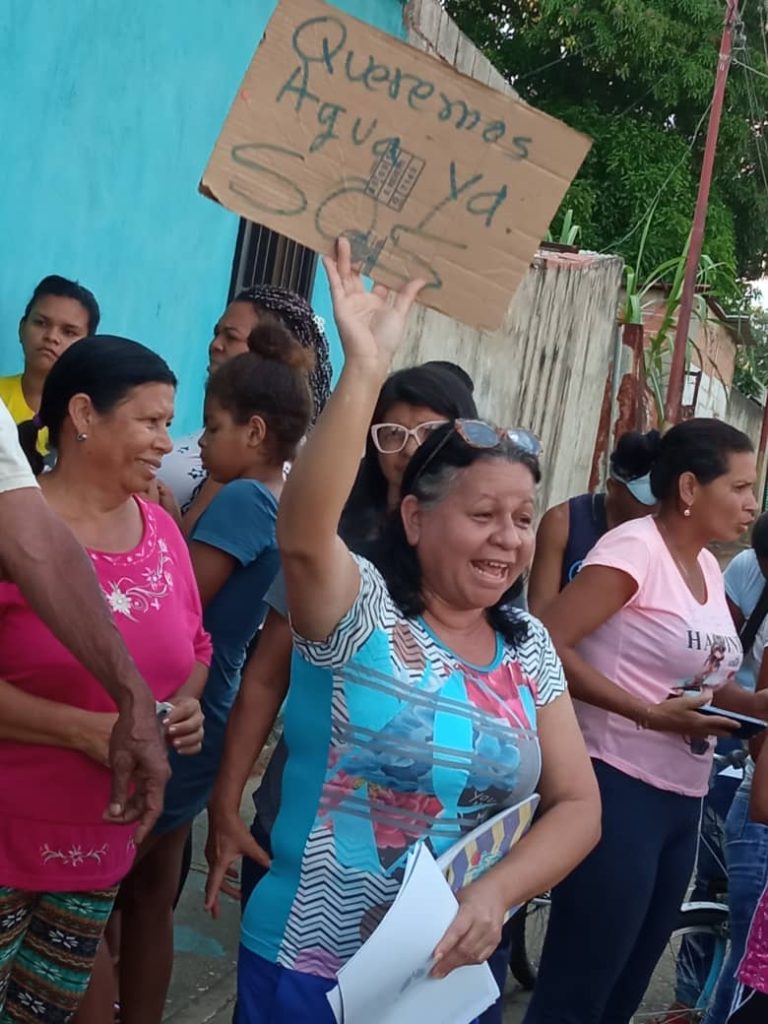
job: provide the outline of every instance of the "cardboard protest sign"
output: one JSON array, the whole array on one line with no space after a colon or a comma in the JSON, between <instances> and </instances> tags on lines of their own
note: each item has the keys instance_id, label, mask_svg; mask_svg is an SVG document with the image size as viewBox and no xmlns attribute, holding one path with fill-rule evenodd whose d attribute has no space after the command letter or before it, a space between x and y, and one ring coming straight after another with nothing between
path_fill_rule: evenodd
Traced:
<instances>
[{"instance_id":1,"label":"cardboard protest sign","mask_svg":"<svg viewBox=\"0 0 768 1024\"><path fill-rule=\"evenodd\" d=\"M512 296L591 143L586 138L552 118L463 75L446 65L318 0L280 0L234 102L201 181L200 191L241 215L321 252L330 252L336 236L347 234L364 272L382 284L395 285L412 276L424 276L428 283L420 301L472 326L494 329L501 325Z\"/></svg>"}]
</instances>

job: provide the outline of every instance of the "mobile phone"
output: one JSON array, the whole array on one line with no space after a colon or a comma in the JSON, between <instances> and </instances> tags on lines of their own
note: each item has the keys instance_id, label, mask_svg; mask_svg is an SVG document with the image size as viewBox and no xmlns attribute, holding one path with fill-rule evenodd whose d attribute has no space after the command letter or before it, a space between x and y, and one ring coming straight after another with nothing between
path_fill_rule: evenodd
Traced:
<instances>
[{"instance_id":1,"label":"mobile phone","mask_svg":"<svg viewBox=\"0 0 768 1024\"><path fill-rule=\"evenodd\" d=\"M699 713L710 716L718 716L740 724L740 728L736 731L728 734L729 736L746 740L751 738L768 728L768 722L709 705L705 705L695 709Z\"/></svg>"}]
</instances>

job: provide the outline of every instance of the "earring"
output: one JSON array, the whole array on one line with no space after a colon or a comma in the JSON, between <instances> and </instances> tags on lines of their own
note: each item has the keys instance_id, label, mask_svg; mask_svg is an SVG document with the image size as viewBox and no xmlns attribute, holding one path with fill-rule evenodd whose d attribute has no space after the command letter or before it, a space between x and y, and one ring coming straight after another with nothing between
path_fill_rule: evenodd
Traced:
<instances>
[{"instance_id":1,"label":"earring","mask_svg":"<svg viewBox=\"0 0 768 1024\"><path fill-rule=\"evenodd\" d=\"M81 443L87 440L88 435L84 432L79 432L76 437L77 441Z\"/></svg>"},{"instance_id":2,"label":"earring","mask_svg":"<svg viewBox=\"0 0 768 1024\"><path fill-rule=\"evenodd\" d=\"M687 506L686 506L683 511L683 516L687 518L691 517L691 508Z\"/></svg>"}]
</instances>

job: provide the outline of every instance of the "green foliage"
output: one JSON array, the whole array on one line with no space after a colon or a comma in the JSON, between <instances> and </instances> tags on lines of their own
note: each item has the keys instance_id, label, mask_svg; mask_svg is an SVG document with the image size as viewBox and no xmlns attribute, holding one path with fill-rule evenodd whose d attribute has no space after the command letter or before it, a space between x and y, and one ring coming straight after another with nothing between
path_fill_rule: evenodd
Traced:
<instances>
[{"instance_id":1,"label":"green foliage","mask_svg":"<svg viewBox=\"0 0 768 1024\"><path fill-rule=\"evenodd\" d=\"M720 0L442 0L460 26L512 82L521 97L594 138L593 149L562 203L581 227L580 245L597 250L616 252L634 265L647 214L659 196L645 249L648 266L676 258L684 250L692 219L725 6ZM735 303L741 295L733 280L761 277L768 253L768 191L758 163L758 145L768 172L768 146L762 137L768 105L768 80L735 65L731 68L722 122L704 248L718 268L712 283L722 301ZM736 59L768 74L768 57L760 19L766 16L762 2L745 5L746 50L737 42Z\"/></svg>"},{"instance_id":2,"label":"green foliage","mask_svg":"<svg viewBox=\"0 0 768 1024\"><path fill-rule=\"evenodd\" d=\"M660 319L654 331L645 337L644 358L645 380L655 403L657 422L663 423L666 391L668 386L668 373L681 301L690 239L689 235L683 250L678 256L663 262L645 274L641 274L646 244L650 235L653 218L649 217L645 224L635 267L625 264L625 303L620 316L621 323L641 325L645 323L647 308L655 304L650 296L653 289L665 288L665 297ZM697 272L697 286L691 318L705 324L710 314L704 293L710 290L715 276L724 274L724 268L720 267L706 254L701 255ZM690 335L687 340L687 359L695 345Z\"/></svg>"},{"instance_id":3,"label":"green foliage","mask_svg":"<svg viewBox=\"0 0 768 1024\"><path fill-rule=\"evenodd\" d=\"M581 226L574 222L573 209L569 207L565 212L558 215L553 223L555 227L555 232L548 230L546 240L550 242L556 242L561 245L574 246L578 239L581 232Z\"/></svg>"},{"instance_id":4,"label":"green foliage","mask_svg":"<svg viewBox=\"0 0 768 1024\"><path fill-rule=\"evenodd\" d=\"M741 345L737 351L737 362L734 383L741 392L753 398L760 398L764 387L768 387L768 310L755 304L750 311L751 332L755 342L752 346Z\"/></svg>"}]
</instances>

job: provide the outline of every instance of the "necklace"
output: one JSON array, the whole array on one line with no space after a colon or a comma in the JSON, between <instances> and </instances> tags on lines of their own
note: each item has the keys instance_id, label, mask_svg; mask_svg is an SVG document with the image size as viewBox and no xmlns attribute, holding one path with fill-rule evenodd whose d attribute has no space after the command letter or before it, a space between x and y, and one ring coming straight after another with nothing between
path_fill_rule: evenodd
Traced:
<instances>
[{"instance_id":1,"label":"necklace","mask_svg":"<svg viewBox=\"0 0 768 1024\"><path fill-rule=\"evenodd\" d=\"M661 520L657 518L656 522L661 532L668 550L687 583L691 586L693 585L693 579L691 573L679 557L673 546L672 540L665 525ZM696 563L698 569L698 557Z\"/></svg>"}]
</instances>

